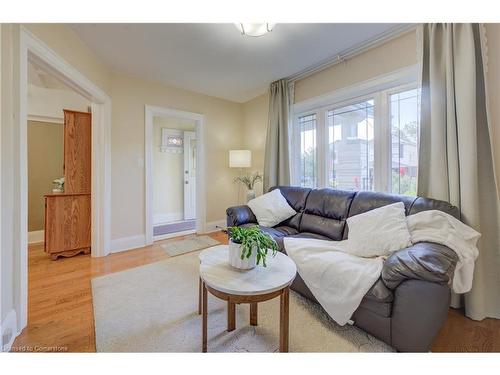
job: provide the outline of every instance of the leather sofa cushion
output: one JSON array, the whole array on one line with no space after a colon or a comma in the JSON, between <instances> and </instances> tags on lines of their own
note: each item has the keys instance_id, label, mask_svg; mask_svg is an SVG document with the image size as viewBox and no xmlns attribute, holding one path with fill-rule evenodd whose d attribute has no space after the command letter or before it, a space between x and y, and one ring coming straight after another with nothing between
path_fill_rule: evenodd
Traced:
<instances>
[{"instance_id":1,"label":"leather sofa cushion","mask_svg":"<svg viewBox=\"0 0 500 375\"><path fill-rule=\"evenodd\" d=\"M259 226L260 229L264 232L272 236L274 239L279 238L286 236L291 236L296 234L299 232L295 229L290 227L285 226L267 227L263 226ZM248 227L256 225L254 224L245 224L241 226L244 227Z\"/></svg>"},{"instance_id":2,"label":"leather sofa cushion","mask_svg":"<svg viewBox=\"0 0 500 375\"><path fill-rule=\"evenodd\" d=\"M231 207L226 210L227 220L226 218L227 226L230 227L235 226L239 226L250 223L255 225L257 224L257 220L255 216L251 210L247 205L241 205L239 206L235 206Z\"/></svg>"},{"instance_id":3,"label":"leather sofa cushion","mask_svg":"<svg viewBox=\"0 0 500 375\"><path fill-rule=\"evenodd\" d=\"M307 232L299 232L299 233L292 235L290 235L290 237L299 238L307 238L325 240L331 240L329 237L315 233Z\"/></svg>"},{"instance_id":4,"label":"leather sofa cushion","mask_svg":"<svg viewBox=\"0 0 500 375\"><path fill-rule=\"evenodd\" d=\"M285 186L274 186L269 191L279 188L281 193L287 201L290 206L296 210L294 211L301 212L304 210L308 196L311 191L310 188L297 187Z\"/></svg>"},{"instance_id":5,"label":"leather sofa cushion","mask_svg":"<svg viewBox=\"0 0 500 375\"><path fill-rule=\"evenodd\" d=\"M354 313L351 319L354 320L354 324L368 333L389 344L391 344L391 317L385 317L374 312L366 308L360 306Z\"/></svg>"},{"instance_id":6,"label":"leather sofa cushion","mask_svg":"<svg viewBox=\"0 0 500 375\"><path fill-rule=\"evenodd\" d=\"M458 208L454 206L447 202L438 200L430 199L421 197L417 197L413 203L410 209L409 215L411 215L422 211L429 210L439 210L449 214L453 216L458 219L460 218L460 213Z\"/></svg>"},{"instance_id":7,"label":"leather sofa cushion","mask_svg":"<svg viewBox=\"0 0 500 375\"><path fill-rule=\"evenodd\" d=\"M269 191L279 188L281 193L285 198L290 206L297 211L297 214L277 225L278 226L287 226L299 230L301 220L302 216L302 211L304 210L311 188L296 187L284 186L274 186Z\"/></svg>"},{"instance_id":8,"label":"leather sofa cushion","mask_svg":"<svg viewBox=\"0 0 500 375\"><path fill-rule=\"evenodd\" d=\"M277 242L279 251L284 251L284 247L283 238L286 236L293 236L298 234L298 231L294 228L286 226L277 226L273 228L261 226L259 227L262 231L272 236L275 241ZM247 227L252 226L257 224L245 224L241 227Z\"/></svg>"},{"instance_id":9,"label":"leather sofa cushion","mask_svg":"<svg viewBox=\"0 0 500 375\"><path fill-rule=\"evenodd\" d=\"M397 288L399 284L408 279L413 279L429 281L440 284L447 284L452 280L458 257L456 253L448 247L435 243L421 242L407 248L392 253L385 261L383 266L381 278L386 286L391 289Z\"/></svg>"},{"instance_id":10,"label":"leather sofa cushion","mask_svg":"<svg viewBox=\"0 0 500 375\"><path fill-rule=\"evenodd\" d=\"M393 291L392 291L386 287L383 281L379 278L377 281L366 294L361 302L360 307L367 309L381 316L386 317L390 317L391 313L391 308L394 297Z\"/></svg>"},{"instance_id":11,"label":"leather sofa cushion","mask_svg":"<svg viewBox=\"0 0 500 375\"><path fill-rule=\"evenodd\" d=\"M302 213L297 213L297 214L282 222L278 224L275 228L280 227L289 227L295 229L297 233L301 221L302 215Z\"/></svg>"},{"instance_id":12,"label":"leather sofa cushion","mask_svg":"<svg viewBox=\"0 0 500 375\"><path fill-rule=\"evenodd\" d=\"M382 303L384 302L379 302L365 298L363 298L363 299L359 306L361 308L366 309L380 316L385 317L390 317L391 315L392 306L392 302Z\"/></svg>"},{"instance_id":13,"label":"leather sofa cushion","mask_svg":"<svg viewBox=\"0 0 500 375\"><path fill-rule=\"evenodd\" d=\"M356 193L354 192L329 189L314 189L309 194L301 221L299 231L304 232L316 233L334 240L341 240L344 229L346 219L353 199Z\"/></svg>"},{"instance_id":14,"label":"leather sofa cushion","mask_svg":"<svg viewBox=\"0 0 500 375\"><path fill-rule=\"evenodd\" d=\"M392 302L394 298L393 291L387 288L382 279L380 277L377 281L370 289L366 294L364 298L370 300L378 302L382 302L386 303L388 302Z\"/></svg>"},{"instance_id":15,"label":"leather sofa cushion","mask_svg":"<svg viewBox=\"0 0 500 375\"><path fill-rule=\"evenodd\" d=\"M352 202L349 212L348 217L354 216L380 207L399 202L403 202L405 206L405 212L407 216L413 203L416 199L415 197L403 196L367 191L359 191L356 195Z\"/></svg>"}]
</instances>

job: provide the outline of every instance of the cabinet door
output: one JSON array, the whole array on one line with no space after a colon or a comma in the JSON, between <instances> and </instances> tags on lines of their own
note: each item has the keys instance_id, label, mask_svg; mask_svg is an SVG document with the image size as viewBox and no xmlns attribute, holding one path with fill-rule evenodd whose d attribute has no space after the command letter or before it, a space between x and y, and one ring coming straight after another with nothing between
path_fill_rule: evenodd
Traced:
<instances>
[{"instance_id":1,"label":"cabinet door","mask_svg":"<svg viewBox=\"0 0 500 375\"><path fill-rule=\"evenodd\" d=\"M71 194L74 193L91 193L91 114L87 113L64 110L64 116L65 120L64 129L64 164L65 186L65 193Z\"/></svg>"},{"instance_id":2,"label":"cabinet door","mask_svg":"<svg viewBox=\"0 0 500 375\"><path fill-rule=\"evenodd\" d=\"M50 196L46 197L46 214L45 237L46 241L45 246L46 252L51 253L56 253L64 251L86 248L90 248L91 238L91 217L90 213L91 205L91 199L89 194L83 195L72 195Z\"/></svg>"}]
</instances>

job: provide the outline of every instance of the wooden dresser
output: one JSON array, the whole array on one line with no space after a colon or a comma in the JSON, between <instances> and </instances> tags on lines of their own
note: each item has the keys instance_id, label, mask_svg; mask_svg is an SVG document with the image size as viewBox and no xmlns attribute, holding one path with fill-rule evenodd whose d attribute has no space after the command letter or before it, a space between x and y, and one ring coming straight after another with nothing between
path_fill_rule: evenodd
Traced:
<instances>
[{"instance_id":1,"label":"wooden dresser","mask_svg":"<svg viewBox=\"0 0 500 375\"><path fill-rule=\"evenodd\" d=\"M45 251L54 260L61 256L68 257L82 253L89 254L91 247L91 113L64 110L64 168L65 186L64 193L53 193L45 196Z\"/></svg>"}]
</instances>

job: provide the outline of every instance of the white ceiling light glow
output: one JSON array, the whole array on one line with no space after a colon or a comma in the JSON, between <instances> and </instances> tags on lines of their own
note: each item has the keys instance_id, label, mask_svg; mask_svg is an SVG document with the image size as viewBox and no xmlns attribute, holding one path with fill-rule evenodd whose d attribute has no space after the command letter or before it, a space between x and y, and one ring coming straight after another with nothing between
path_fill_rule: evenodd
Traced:
<instances>
[{"instance_id":1,"label":"white ceiling light glow","mask_svg":"<svg viewBox=\"0 0 500 375\"><path fill-rule=\"evenodd\" d=\"M262 36L272 31L275 25L274 23L236 23L235 25L242 35L252 36L253 37L257 37Z\"/></svg>"}]
</instances>

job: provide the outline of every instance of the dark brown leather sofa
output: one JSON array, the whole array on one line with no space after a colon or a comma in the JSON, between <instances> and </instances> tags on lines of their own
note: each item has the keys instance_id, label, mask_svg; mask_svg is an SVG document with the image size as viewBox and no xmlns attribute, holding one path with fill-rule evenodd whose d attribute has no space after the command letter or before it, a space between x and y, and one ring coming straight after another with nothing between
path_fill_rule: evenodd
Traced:
<instances>
[{"instance_id":1,"label":"dark brown leather sofa","mask_svg":"<svg viewBox=\"0 0 500 375\"><path fill-rule=\"evenodd\" d=\"M450 283L458 258L455 252L445 246L433 243L423 242L392 253L385 261L381 277L368 292L351 318L357 326L402 352L422 352L429 351L433 341L441 328L447 316L450 300ZM277 241L281 251L285 252L283 242L284 236L321 239L337 241L348 238L347 218L386 205L403 201L407 215L430 209L441 210L458 218L458 209L446 202L426 198L402 196L363 191L357 192L328 189L313 189L297 187L280 186L279 189L290 205L297 211L296 215L272 228L260 227ZM227 208L227 226L242 226L257 225L257 220L249 207L245 205ZM317 301L298 274L290 288L316 303Z\"/></svg>"}]
</instances>

